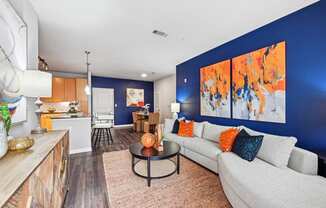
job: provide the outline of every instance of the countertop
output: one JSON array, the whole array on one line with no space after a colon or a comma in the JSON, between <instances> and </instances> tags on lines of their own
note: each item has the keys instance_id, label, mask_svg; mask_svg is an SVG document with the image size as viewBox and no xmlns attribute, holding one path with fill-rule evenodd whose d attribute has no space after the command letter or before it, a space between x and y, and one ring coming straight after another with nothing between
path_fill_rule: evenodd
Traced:
<instances>
[{"instance_id":1,"label":"countertop","mask_svg":"<svg viewBox=\"0 0 326 208\"><path fill-rule=\"evenodd\" d=\"M67 132L67 130L58 130L52 131L42 135L32 135L35 139L35 144L30 149L25 152L8 152L7 155L0 159L0 207L4 206L5 204L16 191L25 181L41 163L56 145L64 136Z\"/></svg>"}]
</instances>

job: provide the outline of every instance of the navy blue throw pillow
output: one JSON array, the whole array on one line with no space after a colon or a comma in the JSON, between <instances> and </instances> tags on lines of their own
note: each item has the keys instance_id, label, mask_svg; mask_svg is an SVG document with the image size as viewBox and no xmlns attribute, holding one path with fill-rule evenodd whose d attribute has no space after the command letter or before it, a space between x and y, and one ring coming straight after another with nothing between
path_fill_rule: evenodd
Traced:
<instances>
[{"instance_id":1,"label":"navy blue throw pillow","mask_svg":"<svg viewBox=\"0 0 326 208\"><path fill-rule=\"evenodd\" d=\"M255 158L262 144L263 139L263 135L255 136L250 136L245 130L241 130L237 136L234 143L232 148L232 152L233 152L243 159L247 160L248 161L253 161Z\"/></svg>"},{"instance_id":2,"label":"navy blue throw pillow","mask_svg":"<svg viewBox=\"0 0 326 208\"><path fill-rule=\"evenodd\" d=\"M179 121L180 120L176 119L173 126L172 133L177 134L178 134L179 128Z\"/></svg>"}]
</instances>

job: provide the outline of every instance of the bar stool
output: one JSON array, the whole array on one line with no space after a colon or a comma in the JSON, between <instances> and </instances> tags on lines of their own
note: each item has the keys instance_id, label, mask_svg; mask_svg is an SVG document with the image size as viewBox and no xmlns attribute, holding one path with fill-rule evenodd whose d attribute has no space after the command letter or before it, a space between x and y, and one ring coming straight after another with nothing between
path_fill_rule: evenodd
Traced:
<instances>
[{"instance_id":1,"label":"bar stool","mask_svg":"<svg viewBox=\"0 0 326 208\"><path fill-rule=\"evenodd\" d=\"M96 146L101 140L101 138L106 136L108 144L111 145L109 144L113 143L113 139L112 135L111 130L113 127L114 115L99 114L95 116L95 120L93 125L92 128L93 131L92 136L92 141L93 147L97 147Z\"/></svg>"}]
</instances>

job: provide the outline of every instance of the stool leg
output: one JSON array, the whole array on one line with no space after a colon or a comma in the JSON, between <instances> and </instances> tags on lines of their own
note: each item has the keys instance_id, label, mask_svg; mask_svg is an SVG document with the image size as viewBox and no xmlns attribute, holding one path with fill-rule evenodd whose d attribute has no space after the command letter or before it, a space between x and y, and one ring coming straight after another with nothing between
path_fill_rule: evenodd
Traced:
<instances>
[{"instance_id":1,"label":"stool leg","mask_svg":"<svg viewBox=\"0 0 326 208\"><path fill-rule=\"evenodd\" d=\"M110 145L110 136L108 130L108 128L106 128L105 131L106 131L107 141L108 145Z\"/></svg>"},{"instance_id":2,"label":"stool leg","mask_svg":"<svg viewBox=\"0 0 326 208\"><path fill-rule=\"evenodd\" d=\"M113 144L113 136L112 138L111 128L107 129L109 130L110 139Z\"/></svg>"}]
</instances>

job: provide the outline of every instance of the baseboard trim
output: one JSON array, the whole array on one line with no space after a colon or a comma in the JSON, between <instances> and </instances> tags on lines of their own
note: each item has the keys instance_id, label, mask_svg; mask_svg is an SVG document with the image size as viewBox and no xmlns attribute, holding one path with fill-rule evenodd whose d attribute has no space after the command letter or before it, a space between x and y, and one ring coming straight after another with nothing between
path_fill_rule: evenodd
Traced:
<instances>
[{"instance_id":1,"label":"baseboard trim","mask_svg":"<svg viewBox=\"0 0 326 208\"><path fill-rule=\"evenodd\" d=\"M134 125L132 124L125 124L123 125L114 125L114 128L118 128L131 127Z\"/></svg>"},{"instance_id":2,"label":"baseboard trim","mask_svg":"<svg viewBox=\"0 0 326 208\"><path fill-rule=\"evenodd\" d=\"M92 150L92 148L90 147L85 147L87 148L83 148L71 150L70 151L69 153L70 155L75 154L87 152L91 152Z\"/></svg>"}]
</instances>

